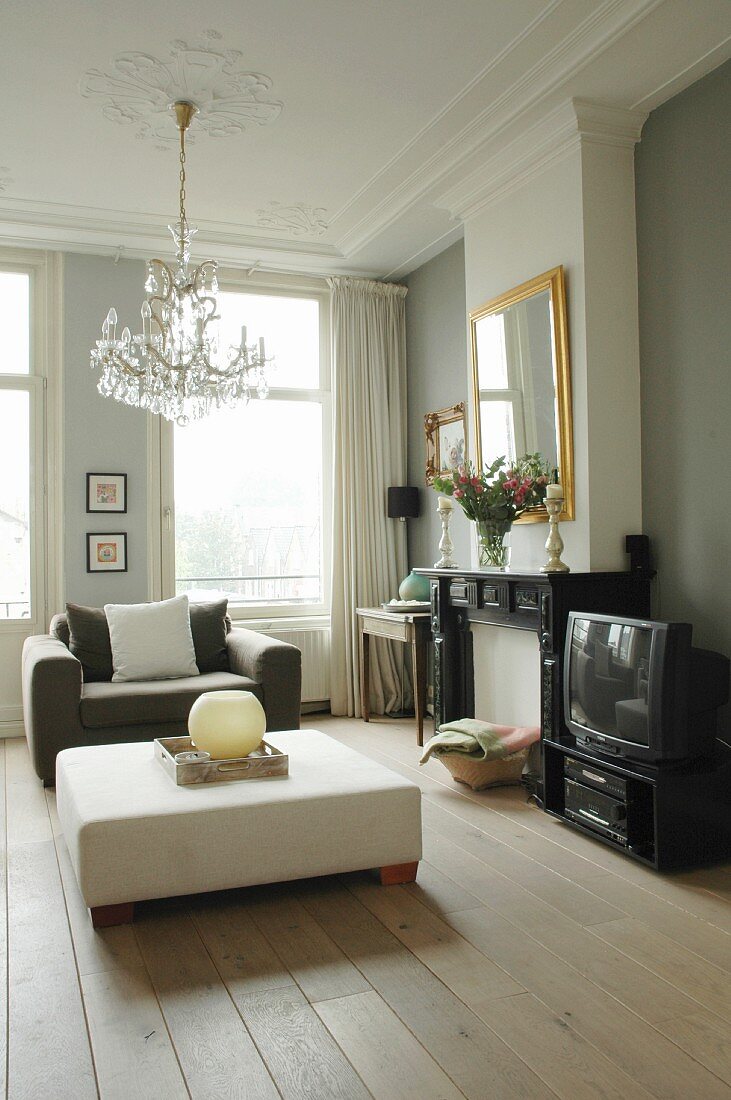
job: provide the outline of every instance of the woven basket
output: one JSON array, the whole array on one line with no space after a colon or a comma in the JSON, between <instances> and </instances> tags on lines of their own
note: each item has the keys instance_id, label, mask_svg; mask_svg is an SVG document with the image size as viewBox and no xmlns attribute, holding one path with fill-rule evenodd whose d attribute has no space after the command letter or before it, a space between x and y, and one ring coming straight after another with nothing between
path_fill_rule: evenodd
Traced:
<instances>
[{"instance_id":1,"label":"woven basket","mask_svg":"<svg viewBox=\"0 0 731 1100\"><path fill-rule=\"evenodd\" d=\"M436 758L447 768L455 780L468 786L475 791L495 786L518 784L521 782L522 771L528 755L528 749L523 749L502 758L487 760L477 760L461 753L435 754Z\"/></svg>"}]
</instances>

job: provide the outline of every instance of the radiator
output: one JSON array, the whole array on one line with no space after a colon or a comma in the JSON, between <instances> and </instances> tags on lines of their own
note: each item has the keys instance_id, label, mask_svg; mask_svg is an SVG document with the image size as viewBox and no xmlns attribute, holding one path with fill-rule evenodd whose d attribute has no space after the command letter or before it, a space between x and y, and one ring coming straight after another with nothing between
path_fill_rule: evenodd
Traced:
<instances>
[{"instance_id":1,"label":"radiator","mask_svg":"<svg viewBox=\"0 0 731 1100\"><path fill-rule=\"evenodd\" d=\"M267 635L297 646L302 652L302 704L329 701L330 697L330 632L328 627L323 626L312 629L278 628L274 625L260 630Z\"/></svg>"}]
</instances>

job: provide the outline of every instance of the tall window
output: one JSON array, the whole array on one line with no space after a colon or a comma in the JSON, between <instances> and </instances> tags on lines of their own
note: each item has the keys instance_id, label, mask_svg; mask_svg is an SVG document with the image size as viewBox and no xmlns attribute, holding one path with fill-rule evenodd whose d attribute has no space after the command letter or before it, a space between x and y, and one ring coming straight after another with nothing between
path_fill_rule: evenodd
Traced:
<instances>
[{"instance_id":1,"label":"tall window","mask_svg":"<svg viewBox=\"0 0 731 1100\"><path fill-rule=\"evenodd\" d=\"M41 426L42 408L42 381L32 373L31 352L31 275L29 271L4 269L0 266L0 330L3 334L3 350L0 359L0 531L0 620L34 619L40 609L34 604L42 599L34 584L34 564L40 549L41 528L42 462L43 451Z\"/></svg>"},{"instance_id":2,"label":"tall window","mask_svg":"<svg viewBox=\"0 0 731 1100\"><path fill-rule=\"evenodd\" d=\"M225 594L234 617L312 613L325 610L327 587L330 443L330 393L324 335L323 299L316 296L228 291L219 294L221 347L239 345L242 325L247 324L250 342L262 335L274 364L269 374L270 396L263 402L254 396L248 405L221 410L186 427L174 427L173 483L175 520L175 590L197 601Z\"/></svg>"}]
</instances>

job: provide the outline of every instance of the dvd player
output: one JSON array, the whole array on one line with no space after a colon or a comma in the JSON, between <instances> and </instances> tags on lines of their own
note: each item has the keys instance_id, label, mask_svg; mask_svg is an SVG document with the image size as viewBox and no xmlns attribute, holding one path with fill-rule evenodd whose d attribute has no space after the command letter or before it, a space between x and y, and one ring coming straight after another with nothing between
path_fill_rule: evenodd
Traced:
<instances>
[{"instance_id":1,"label":"dvd player","mask_svg":"<svg viewBox=\"0 0 731 1100\"><path fill-rule=\"evenodd\" d=\"M594 786L587 786L565 775L564 780L565 814L566 818L598 833L622 845L627 847L627 806L625 801L599 790Z\"/></svg>"}]
</instances>

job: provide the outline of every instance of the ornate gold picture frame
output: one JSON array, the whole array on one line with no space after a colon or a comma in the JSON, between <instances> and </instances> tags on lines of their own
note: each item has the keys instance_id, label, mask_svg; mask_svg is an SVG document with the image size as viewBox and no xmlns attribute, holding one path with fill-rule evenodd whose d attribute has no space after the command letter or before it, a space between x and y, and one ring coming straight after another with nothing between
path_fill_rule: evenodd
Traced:
<instances>
[{"instance_id":1,"label":"ornate gold picture frame","mask_svg":"<svg viewBox=\"0 0 731 1100\"><path fill-rule=\"evenodd\" d=\"M424 418L426 441L426 484L432 485L434 477L448 472L465 462L467 455L467 436L465 403L461 402L450 407L426 414Z\"/></svg>"}]
</instances>

